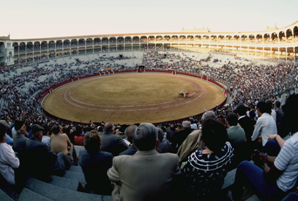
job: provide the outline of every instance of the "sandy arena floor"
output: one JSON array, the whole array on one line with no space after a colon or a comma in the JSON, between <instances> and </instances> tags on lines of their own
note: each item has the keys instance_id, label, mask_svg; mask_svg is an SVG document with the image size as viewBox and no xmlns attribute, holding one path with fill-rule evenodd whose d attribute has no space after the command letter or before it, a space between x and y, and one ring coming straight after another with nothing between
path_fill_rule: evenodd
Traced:
<instances>
[{"instance_id":1,"label":"sandy arena floor","mask_svg":"<svg viewBox=\"0 0 298 201\"><path fill-rule=\"evenodd\" d=\"M50 113L58 117L79 122L87 123L91 120L94 122L109 121L122 124L129 124L147 122L159 122L173 120L195 115L213 107L222 102L225 98L221 89L214 85L196 78L177 75L158 73L125 73L121 74L91 78L78 81L64 86L58 89L51 94L44 100L43 105L44 109ZM182 91L187 91L191 94L186 98L182 98L177 94Z\"/></svg>"}]
</instances>

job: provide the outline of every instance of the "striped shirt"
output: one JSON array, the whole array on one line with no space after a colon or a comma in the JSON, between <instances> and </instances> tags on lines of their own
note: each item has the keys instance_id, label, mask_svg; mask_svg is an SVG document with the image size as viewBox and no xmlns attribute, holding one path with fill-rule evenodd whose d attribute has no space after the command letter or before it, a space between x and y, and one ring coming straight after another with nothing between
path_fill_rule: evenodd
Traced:
<instances>
[{"instance_id":1,"label":"striped shirt","mask_svg":"<svg viewBox=\"0 0 298 201\"><path fill-rule=\"evenodd\" d=\"M288 139L282 147L274 163L275 167L279 170L283 172L276 182L278 187L283 191L285 192L293 188L297 180L298 174L298 132L297 132L289 139Z\"/></svg>"}]
</instances>

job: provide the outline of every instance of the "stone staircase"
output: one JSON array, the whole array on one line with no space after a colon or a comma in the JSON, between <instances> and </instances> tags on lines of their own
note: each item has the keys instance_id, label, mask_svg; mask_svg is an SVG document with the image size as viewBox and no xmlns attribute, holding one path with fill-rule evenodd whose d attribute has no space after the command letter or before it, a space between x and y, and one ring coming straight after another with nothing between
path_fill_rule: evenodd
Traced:
<instances>
[{"instance_id":1,"label":"stone staircase","mask_svg":"<svg viewBox=\"0 0 298 201\"><path fill-rule=\"evenodd\" d=\"M41 181L37 179L30 177L26 178L21 190L17 190L13 187L6 183L3 178L0 178L0 200L3 201L28 201L26 200L35 201L48 201L53 200L60 201L86 200L91 201L112 201L112 196L93 194L88 192L86 188L86 182L82 170L80 166L71 166L69 170L66 171L63 177L55 176L51 176L51 181L47 182Z\"/></svg>"}]
</instances>

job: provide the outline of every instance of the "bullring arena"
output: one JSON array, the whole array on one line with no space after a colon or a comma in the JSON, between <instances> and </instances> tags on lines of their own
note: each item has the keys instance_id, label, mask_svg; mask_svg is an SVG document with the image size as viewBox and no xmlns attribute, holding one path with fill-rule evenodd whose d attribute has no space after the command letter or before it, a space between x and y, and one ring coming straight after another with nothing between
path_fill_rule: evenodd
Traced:
<instances>
[{"instance_id":1,"label":"bullring arena","mask_svg":"<svg viewBox=\"0 0 298 201\"><path fill-rule=\"evenodd\" d=\"M87 123L91 120L92 122L109 121L121 124L131 124L143 122L163 122L187 117L196 115L214 107L222 103L225 99L222 89L215 85L194 77L161 73L123 73L119 74L92 78L77 81L61 87L52 93L44 100L43 105L44 109L51 114L61 118L73 121ZM191 93L185 99L177 94L181 91L188 91Z\"/></svg>"},{"instance_id":2,"label":"bullring arena","mask_svg":"<svg viewBox=\"0 0 298 201\"><path fill-rule=\"evenodd\" d=\"M12 128L20 135L33 133L33 138L40 137L24 143L35 140L50 139L48 149L53 148L51 138L45 135L60 129L74 146L77 154L82 162L84 146L88 147L86 133L95 130L114 137L114 129L120 144L131 144L130 148L138 149L131 142L120 139L129 136L125 130L130 124L149 122L160 128L158 137L161 143L167 142L170 148L164 152L176 152L184 141L188 141L185 147L198 150L206 129L206 114L202 116L205 110L214 110L210 118L217 117L228 129L232 127L227 116L233 112L238 113L237 107L243 104L248 106L251 123L256 122L256 107L260 101L269 100L273 103L278 101L283 105L291 93L298 93L298 21L281 29L276 27L256 32L211 32L207 29L182 30L182 32L156 33L110 34L28 39L10 39L10 37L0 37L0 117L8 122L9 126L5 125L5 130L9 130L12 138L13 133ZM50 177L52 181L46 182L30 177L22 186L23 192L7 191L3 193L1 189L8 189L6 183L0 178L0 198L6 193L15 200L27 200L33 196L44 196L32 200L62 200L66 201L79 200L112 200L113 195L100 193L97 195L89 189L85 173L90 171L96 175L98 171L89 170L83 171L84 162L78 165L76 160L60 177ZM211 187L221 184L214 195L221 200L231 200L231 189L237 186L235 180L237 169L221 168L222 178L212 180ZM185 155L186 164L181 164L181 170L187 171L189 162L196 158L198 151ZM243 132L244 143L238 146L252 151L248 136ZM174 135L185 137L179 146L174 139ZM213 137L209 142L218 142L225 132L219 132L219 138ZM110 143L99 140L96 146L103 150L102 146ZM214 166L207 165L203 172L207 175ZM28 170L38 167L29 160ZM245 200L259 201L256 194ZM211 150L205 154L208 158L217 152ZM234 113L235 127L244 114L239 119ZM152 177L155 185L160 178ZM153 128L152 136L156 139L156 132ZM137 183L141 185L149 181L145 180ZM44 128L34 131L40 127L33 124L38 124ZM141 172L142 168L130 170ZM110 168L116 162L110 161ZM218 171L219 163L215 163ZM179 183L182 190L184 184ZM249 132L254 129L252 124ZM34 160L39 163L41 158ZM230 163L230 157L225 164ZM217 172L208 175L218 175ZM13 158L18 154L12 153ZM196 129L193 133L190 128ZM46 168L42 167L37 172ZM35 155L36 151L28 159ZM66 146L71 150L71 146ZM188 193L183 193L186 197Z\"/></svg>"}]
</instances>

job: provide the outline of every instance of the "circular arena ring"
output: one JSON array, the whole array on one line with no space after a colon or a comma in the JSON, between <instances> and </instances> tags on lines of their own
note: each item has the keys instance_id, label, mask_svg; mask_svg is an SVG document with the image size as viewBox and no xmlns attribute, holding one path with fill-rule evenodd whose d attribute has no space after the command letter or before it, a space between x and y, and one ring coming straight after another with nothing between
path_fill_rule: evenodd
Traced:
<instances>
[{"instance_id":1,"label":"circular arena ring","mask_svg":"<svg viewBox=\"0 0 298 201\"><path fill-rule=\"evenodd\" d=\"M146 69L146 73L126 72L115 73L110 72L103 76L93 76L86 79L81 79L76 81L70 80L67 84L63 83L59 86L56 86L54 91L50 94L44 93L42 99L42 106L47 113L58 118L76 122L87 123L91 120L92 122L110 121L117 124L129 124L147 122L155 123L160 122L171 121L197 115L218 105L224 104L226 99L222 87L219 83L212 81L212 83L203 79L196 75L181 73L173 74L168 71L154 71L148 72ZM191 92L185 98L178 93L182 91Z\"/></svg>"}]
</instances>

